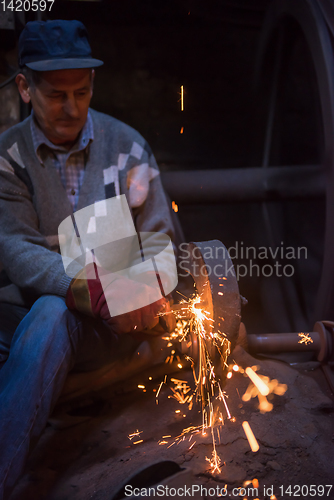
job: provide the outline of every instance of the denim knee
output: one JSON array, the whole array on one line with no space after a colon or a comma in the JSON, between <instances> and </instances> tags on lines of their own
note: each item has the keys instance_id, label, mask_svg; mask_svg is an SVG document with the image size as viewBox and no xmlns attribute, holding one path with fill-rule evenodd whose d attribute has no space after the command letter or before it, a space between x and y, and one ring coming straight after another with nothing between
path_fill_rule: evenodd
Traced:
<instances>
[{"instance_id":1,"label":"denim knee","mask_svg":"<svg viewBox=\"0 0 334 500\"><path fill-rule=\"evenodd\" d=\"M64 298L52 295L46 295L39 298L34 304L31 309L21 322L16 331L13 339L16 343L20 338L20 342L26 343L31 341L43 344L54 344L59 346L64 343L67 344L70 342L75 351L77 342L73 337L80 328L80 322L74 314L68 310Z\"/></svg>"}]
</instances>

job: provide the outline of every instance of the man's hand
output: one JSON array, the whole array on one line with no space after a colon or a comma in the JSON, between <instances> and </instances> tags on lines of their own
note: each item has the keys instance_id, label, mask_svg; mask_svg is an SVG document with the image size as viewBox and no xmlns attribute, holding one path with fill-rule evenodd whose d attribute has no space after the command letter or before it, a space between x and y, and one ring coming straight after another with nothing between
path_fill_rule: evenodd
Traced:
<instances>
[{"instance_id":1,"label":"man's hand","mask_svg":"<svg viewBox=\"0 0 334 500\"><path fill-rule=\"evenodd\" d=\"M154 301L156 294L156 290L152 287L140 282L131 280L116 274L112 274L100 268L97 274L97 268L95 264L90 264L73 279L68 290L66 298L66 303L69 309L78 311L103 320L107 322L111 329L117 334L128 333L150 329L157 325L159 318L159 313L169 310L169 301L165 298ZM132 303L133 309L126 313L115 316L110 315L108 304L121 304L125 302ZM141 297L142 301L148 305L140 308L136 307L136 297ZM99 277L108 276L109 284L103 288Z\"/></svg>"}]
</instances>

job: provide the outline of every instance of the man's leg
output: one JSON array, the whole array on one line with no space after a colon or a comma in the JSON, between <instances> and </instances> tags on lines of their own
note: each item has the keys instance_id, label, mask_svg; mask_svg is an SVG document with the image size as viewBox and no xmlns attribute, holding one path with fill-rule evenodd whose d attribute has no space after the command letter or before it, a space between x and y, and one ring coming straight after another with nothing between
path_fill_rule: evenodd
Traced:
<instances>
[{"instance_id":1,"label":"man's leg","mask_svg":"<svg viewBox=\"0 0 334 500\"><path fill-rule=\"evenodd\" d=\"M113 356L113 344L117 344L116 337L103 325L88 318L72 313L67 309L64 299L54 296L44 296L37 301L18 326L12 339L9 356L0 373L0 499L2 500L4 492L10 492L23 469L30 449L45 427L48 418L61 392L67 375L74 365L78 351L82 350L82 345L90 349L85 361L86 366L90 356L95 359L92 367L106 362ZM81 352L79 357L85 357Z\"/></svg>"}]
</instances>

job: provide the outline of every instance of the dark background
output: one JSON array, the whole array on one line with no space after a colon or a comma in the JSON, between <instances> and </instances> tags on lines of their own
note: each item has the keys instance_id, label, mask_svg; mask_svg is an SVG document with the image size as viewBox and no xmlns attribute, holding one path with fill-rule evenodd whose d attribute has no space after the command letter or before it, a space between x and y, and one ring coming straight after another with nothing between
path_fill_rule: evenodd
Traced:
<instances>
[{"instance_id":1,"label":"dark background","mask_svg":"<svg viewBox=\"0 0 334 500\"><path fill-rule=\"evenodd\" d=\"M99 2L56 0L47 18L79 19L88 27L94 56L103 60L105 65L97 69L92 107L114 116L139 130L152 147L161 170L227 169L262 165L274 52L267 53L266 70L260 85L255 85L255 71L259 42L269 0L224 0L218 1L178 0L161 1L145 0L103 1ZM266 331L286 331L311 327L312 311L320 275L325 214L323 201L266 203L275 239L270 239L263 218L263 205L259 203L225 203L222 198L221 203L189 205L182 204L182 200L174 200L179 206L178 215L187 241L219 239L228 247L238 245L258 247L262 245L307 246L309 258L303 262L291 262L297 269L292 279L246 277L240 280L240 291L250 302L242 312L249 332ZM272 147L268 165L300 165L321 163L322 137L316 83L308 48L299 27L291 24L280 77ZM2 51L12 50L16 42L14 34L8 31L3 39ZM184 112L180 110L180 85L184 86ZM234 264L247 262L239 258Z\"/></svg>"}]
</instances>

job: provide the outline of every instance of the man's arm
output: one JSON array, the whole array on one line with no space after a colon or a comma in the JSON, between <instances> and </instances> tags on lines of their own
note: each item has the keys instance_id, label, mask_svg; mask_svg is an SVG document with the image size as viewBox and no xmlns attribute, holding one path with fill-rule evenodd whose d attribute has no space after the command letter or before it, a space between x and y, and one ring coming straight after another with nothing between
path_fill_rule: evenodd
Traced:
<instances>
[{"instance_id":1,"label":"man's arm","mask_svg":"<svg viewBox=\"0 0 334 500\"><path fill-rule=\"evenodd\" d=\"M30 193L24 182L18 178L14 171L9 169L10 165L7 161L7 171L0 169L0 218L1 222L0 233L0 259L10 280L24 291L37 296L45 294L53 294L65 296L71 279L66 276L63 265L61 256L51 250L44 236L40 233L38 217L33 205ZM5 165L6 160L1 163Z\"/></svg>"}]
</instances>

